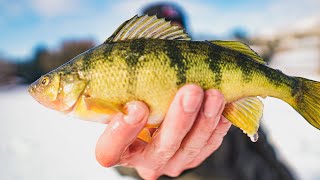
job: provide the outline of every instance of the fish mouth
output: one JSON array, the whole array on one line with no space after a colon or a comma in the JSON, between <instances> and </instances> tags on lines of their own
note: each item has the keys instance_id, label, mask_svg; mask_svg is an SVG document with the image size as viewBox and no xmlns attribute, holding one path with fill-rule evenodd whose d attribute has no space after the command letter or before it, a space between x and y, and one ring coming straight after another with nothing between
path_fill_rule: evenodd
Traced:
<instances>
[{"instance_id":1,"label":"fish mouth","mask_svg":"<svg viewBox=\"0 0 320 180\"><path fill-rule=\"evenodd\" d=\"M37 81L33 83L28 87L28 92L35 100L41 104L43 104L41 100L41 99L37 93L36 87L37 89L37 83L36 83Z\"/></svg>"},{"instance_id":2,"label":"fish mouth","mask_svg":"<svg viewBox=\"0 0 320 180\"><path fill-rule=\"evenodd\" d=\"M31 84L28 88L28 91L31 96L35 98L35 96L37 84L39 80L37 80Z\"/></svg>"},{"instance_id":3,"label":"fish mouth","mask_svg":"<svg viewBox=\"0 0 320 180\"><path fill-rule=\"evenodd\" d=\"M31 84L28 88L28 91L31 96L34 97L34 88Z\"/></svg>"}]
</instances>

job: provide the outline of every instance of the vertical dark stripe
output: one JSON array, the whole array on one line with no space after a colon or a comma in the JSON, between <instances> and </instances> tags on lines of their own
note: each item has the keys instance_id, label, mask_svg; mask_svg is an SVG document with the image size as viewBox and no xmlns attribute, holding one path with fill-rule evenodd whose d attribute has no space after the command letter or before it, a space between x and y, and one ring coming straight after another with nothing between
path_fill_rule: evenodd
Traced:
<instances>
[{"instance_id":1,"label":"vertical dark stripe","mask_svg":"<svg viewBox=\"0 0 320 180\"><path fill-rule=\"evenodd\" d=\"M239 53L236 53L234 57L237 65L240 69L242 74L242 78L245 83L247 83L251 81L253 77L253 70L256 69L255 64L246 56Z\"/></svg>"},{"instance_id":2,"label":"vertical dark stripe","mask_svg":"<svg viewBox=\"0 0 320 180\"><path fill-rule=\"evenodd\" d=\"M299 80L295 78L290 78L292 79L291 88L291 93L292 97L295 97L297 94L302 92L302 84Z\"/></svg>"},{"instance_id":3,"label":"vertical dark stripe","mask_svg":"<svg viewBox=\"0 0 320 180\"><path fill-rule=\"evenodd\" d=\"M112 58L108 58L111 57L111 54L115 46L115 44L113 43L111 44L106 44L103 49L102 52L103 50L102 54L103 52L103 56L106 60L107 59L107 57L109 62L113 62L114 59Z\"/></svg>"},{"instance_id":4,"label":"vertical dark stripe","mask_svg":"<svg viewBox=\"0 0 320 180\"><path fill-rule=\"evenodd\" d=\"M223 65L222 61L221 50L217 49L212 46L210 46L208 52L208 57L205 61L209 66L212 71L213 71L215 78L214 76L215 86L217 88L219 88L220 85L222 80L222 68L221 68Z\"/></svg>"},{"instance_id":5,"label":"vertical dark stripe","mask_svg":"<svg viewBox=\"0 0 320 180\"><path fill-rule=\"evenodd\" d=\"M182 50L178 47L178 43L186 43L184 42L167 40L166 42L165 40L165 51L167 55L170 59L170 66L175 69L177 76L178 79L176 83L177 83L178 86L182 85L186 83L186 69L187 71L186 61L183 56L182 54Z\"/></svg>"},{"instance_id":6,"label":"vertical dark stripe","mask_svg":"<svg viewBox=\"0 0 320 180\"><path fill-rule=\"evenodd\" d=\"M139 59L144 53L146 42L144 39L140 39L138 40L134 40L127 43L129 43L129 47L126 54L126 57L125 57L128 69L129 81L129 86L128 93L130 94L134 94L136 90L136 85L137 73L136 73L138 62L139 64Z\"/></svg>"},{"instance_id":7,"label":"vertical dark stripe","mask_svg":"<svg viewBox=\"0 0 320 180\"><path fill-rule=\"evenodd\" d=\"M95 60L94 57L94 52L95 48L93 49L92 49L84 53L83 62L83 70L85 71L89 71L89 70L92 66L92 61Z\"/></svg>"},{"instance_id":8,"label":"vertical dark stripe","mask_svg":"<svg viewBox=\"0 0 320 180\"><path fill-rule=\"evenodd\" d=\"M226 58L232 58L232 62L234 62L237 66L237 68L240 68L244 82L248 82L252 80L254 74L253 72L255 71L261 74L261 76L265 76L268 80L269 82L275 86L279 86L284 84L288 86L290 86L291 82L290 78L282 73L281 71L270 68L256 61L249 56L236 50L230 49L213 44L208 42L210 44L211 44L212 48L217 49L222 55L222 57Z\"/></svg>"},{"instance_id":9,"label":"vertical dark stripe","mask_svg":"<svg viewBox=\"0 0 320 180\"><path fill-rule=\"evenodd\" d=\"M145 47L146 41L144 39L140 39L138 40L134 40L129 42L129 52L127 53L126 60L127 63L130 68L135 69L136 66L139 60L140 56L144 54Z\"/></svg>"},{"instance_id":10,"label":"vertical dark stripe","mask_svg":"<svg viewBox=\"0 0 320 180\"><path fill-rule=\"evenodd\" d=\"M282 73L281 71L269 68L264 65L257 65L257 68L256 68L261 74L267 78L269 82L275 86L279 86L284 83L286 84L288 82L285 80L287 76Z\"/></svg>"}]
</instances>

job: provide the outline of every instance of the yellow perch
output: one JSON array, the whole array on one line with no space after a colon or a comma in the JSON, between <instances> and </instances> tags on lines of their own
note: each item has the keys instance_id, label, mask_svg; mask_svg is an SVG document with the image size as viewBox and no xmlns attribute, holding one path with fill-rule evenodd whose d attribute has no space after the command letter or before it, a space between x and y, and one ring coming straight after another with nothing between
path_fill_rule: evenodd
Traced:
<instances>
[{"instance_id":1,"label":"yellow perch","mask_svg":"<svg viewBox=\"0 0 320 180\"><path fill-rule=\"evenodd\" d=\"M320 83L305 78L288 76L280 71L267 67L261 57L243 43L234 41L191 41L187 34L181 29L162 19L152 16L136 16L121 25L111 37L107 39L104 43L77 56L67 63L43 76L29 87L30 94L39 102L49 108L59 111L73 114L82 119L107 123L114 114L124 111L124 107L127 102L136 100L145 102L150 107L150 114L147 127L158 127L162 122L170 104L178 89L182 86L189 83L197 84L206 89L214 88L220 90L224 95L228 103L224 111L223 115L236 126L243 130L253 141L257 140L257 133L264 106L257 96L265 97L269 96L281 99L290 105L307 120L310 124L319 129L320 125ZM147 142L151 139L146 129L138 136Z\"/></svg>"}]
</instances>

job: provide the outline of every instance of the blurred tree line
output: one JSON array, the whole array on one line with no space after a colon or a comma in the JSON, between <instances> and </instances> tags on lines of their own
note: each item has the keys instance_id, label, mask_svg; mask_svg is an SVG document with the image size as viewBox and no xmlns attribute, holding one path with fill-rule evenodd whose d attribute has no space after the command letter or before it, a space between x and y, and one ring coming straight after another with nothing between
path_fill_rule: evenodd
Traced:
<instances>
[{"instance_id":1,"label":"blurred tree line","mask_svg":"<svg viewBox=\"0 0 320 180\"><path fill-rule=\"evenodd\" d=\"M51 50L44 46L39 46L35 48L33 57L29 60L22 63L16 63L15 61L6 59L0 57L0 85L13 84L22 83L26 83L28 84L33 82L37 79L42 75L58 67L66 62L70 60L77 55L95 46L95 43L91 40L69 40L63 42L57 50Z\"/></svg>"}]
</instances>

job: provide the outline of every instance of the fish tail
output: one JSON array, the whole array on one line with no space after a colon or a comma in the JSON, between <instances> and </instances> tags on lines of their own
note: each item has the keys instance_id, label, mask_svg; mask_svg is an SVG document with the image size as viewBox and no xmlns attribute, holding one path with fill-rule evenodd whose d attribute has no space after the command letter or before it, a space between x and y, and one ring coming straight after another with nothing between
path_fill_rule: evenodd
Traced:
<instances>
[{"instance_id":1,"label":"fish tail","mask_svg":"<svg viewBox=\"0 0 320 180\"><path fill-rule=\"evenodd\" d=\"M296 81L297 79L296 87L294 87L293 96L293 100L289 102L288 103L307 120L310 124L318 129L320 129L320 82L315 81L299 77L295 77Z\"/></svg>"}]
</instances>

